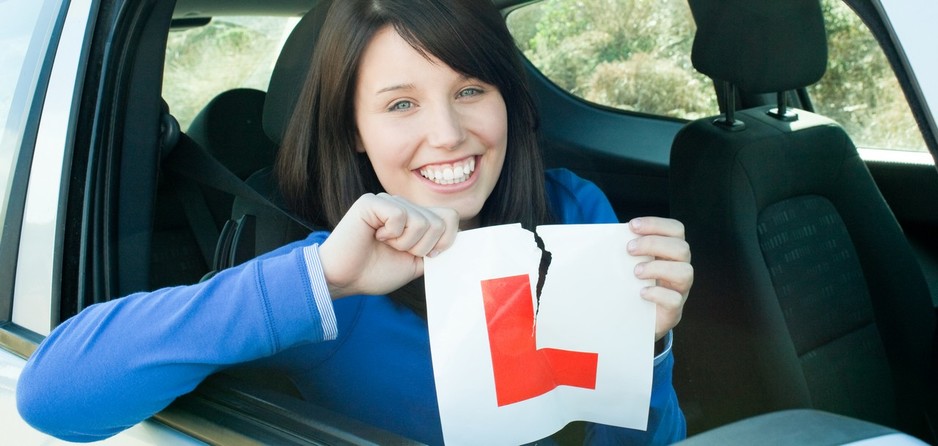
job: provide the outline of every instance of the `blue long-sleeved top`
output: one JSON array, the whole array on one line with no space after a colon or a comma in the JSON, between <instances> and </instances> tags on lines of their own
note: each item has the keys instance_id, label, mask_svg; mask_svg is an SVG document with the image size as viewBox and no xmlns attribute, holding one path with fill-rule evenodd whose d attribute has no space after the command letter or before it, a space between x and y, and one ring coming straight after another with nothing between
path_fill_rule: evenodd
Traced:
<instances>
[{"instance_id":1,"label":"blue long-sleeved top","mask_svg":"<svg viewBox=\"0 0 938 446\"><path fill-rule=\"evenodd\" d=\"M236 364L251 362L287 373L306 399L373 425L432 445L442 443L426 320L384 296L352 296L330 302L316 255L316 248L329 234L320 231L254 260L221 272L204 283L135 294L88 308L55 329L32 355L18 382L17 401L20 413L32 426L68 441L91 441L109 437L149 417L194 388L207 376ZM673 361L669 348L655 360L648 430L640 431L593 424L587 426L587 444L667 444L685 437L685 422L670 380ZM618 221L604 194L594 185L563 169L547 172L547 188L553 211L563 223L606 223Z\"/></svg>"}]
</instances>

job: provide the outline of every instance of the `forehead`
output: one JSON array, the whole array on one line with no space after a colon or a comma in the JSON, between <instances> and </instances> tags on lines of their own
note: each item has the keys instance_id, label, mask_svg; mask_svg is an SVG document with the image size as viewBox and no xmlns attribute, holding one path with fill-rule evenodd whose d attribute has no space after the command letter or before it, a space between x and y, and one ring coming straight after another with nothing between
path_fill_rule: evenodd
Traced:
<instances>
[{"instance_id":1,"label":"forehead","mask_svg":"<svg viewBox=\"0 0 938 446\"><path fill-rule=\"evenodd\" d=\"M366 47L363 53L358 72L358 88L375 92L396 85L409 85L413 86L443 76L449 78L464 78L435 56L417 50L401 36L397 32L392 26L385 26L376 33Z\"/></svg>"}]
</instances>

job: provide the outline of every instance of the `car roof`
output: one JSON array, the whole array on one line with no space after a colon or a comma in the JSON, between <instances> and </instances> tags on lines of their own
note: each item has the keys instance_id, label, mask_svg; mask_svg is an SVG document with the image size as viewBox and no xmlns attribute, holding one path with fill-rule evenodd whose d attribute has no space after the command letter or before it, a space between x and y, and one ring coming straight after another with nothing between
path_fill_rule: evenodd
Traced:
<instances>
[{"instance_id":1,"label":"car roof","mask_svg":"<svg viewBox=\"0 0 938 446\"><path fill-rule=\"evenodd\" d=\"M271 0L260 2L253 0L177 0L173 15L173 19L193 19L220 16L261 15L300 16L315 6L321 0ZM531 0L493 0L493 3L501 9L528 2Z\"/></svg>"}]
</instances>

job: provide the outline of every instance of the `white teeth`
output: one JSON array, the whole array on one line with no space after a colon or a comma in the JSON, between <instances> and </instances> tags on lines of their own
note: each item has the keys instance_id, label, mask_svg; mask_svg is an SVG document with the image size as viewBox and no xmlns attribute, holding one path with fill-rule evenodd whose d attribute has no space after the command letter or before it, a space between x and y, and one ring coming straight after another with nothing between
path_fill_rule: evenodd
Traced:
<instances>
[{"instance_id":1,"label":"white teeth","mask_svg":"<svg viewBox=\"0 0 938 446\"><path fill-rule=\"evenodd\" d=\"M419 171L421 175L435 183L445 185L461 183L469 179L475 168L475 158L471 157L466 161L461 162L454 165L441 165L427 166Z\"/></svg>"}]
</instances>

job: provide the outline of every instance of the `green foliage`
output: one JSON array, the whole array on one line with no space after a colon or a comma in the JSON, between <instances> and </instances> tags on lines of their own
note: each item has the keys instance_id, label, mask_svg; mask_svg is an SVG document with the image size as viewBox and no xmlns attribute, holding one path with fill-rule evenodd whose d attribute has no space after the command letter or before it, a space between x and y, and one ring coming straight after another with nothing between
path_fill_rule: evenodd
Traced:
<instances>
[{"instance_id":1,"label":"green foliage","mask_svg":"<svg viewBox=\"0 0 938 446\"><path fill-rule=\"evenodd\" d=\"M926 150L925 144L887 59L873 36L855 13L839 0L821 0L828 37L829 63L824 77L809 89L815 107L818 112L834 119L841 123L857 144L864 147Z\"/></svg>"},{"instance_id":2,"label":"green foliage","mask_svg":"<svg viewBox=\"0 0 938 446\"><path fill-rule=\"evenodd\" d=\"M715 100L711 83L676 65L672 60L655 57L645 53L635 53L626 61L601 62L587 79L590 89L583 97L590 101L622 109L660 115L693 119L714 114L716 109Z\"/></svg>"},{"instance_id":3,"label":"green foliage","mask_svg":"<svg viewBox=\"0 0 938 446\"><path fill-rule=\"evenodd\" d=\"M688 6L684 0L546 0L509 14L509 25L525 55L550 79L563 89L590 101L627 110L691 119L717 113L718 109L711 82L692 68L689 56L695 30Z\"/></svg>"}]
</instances>

